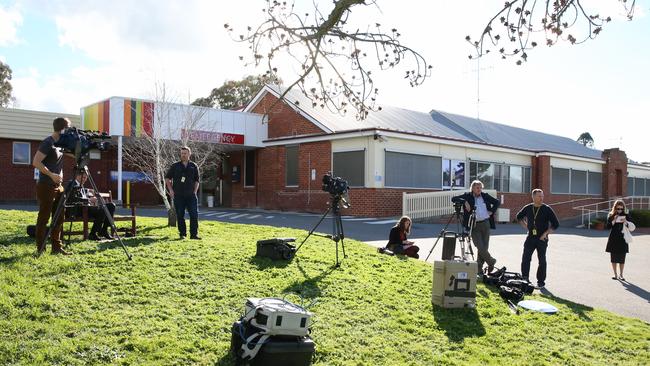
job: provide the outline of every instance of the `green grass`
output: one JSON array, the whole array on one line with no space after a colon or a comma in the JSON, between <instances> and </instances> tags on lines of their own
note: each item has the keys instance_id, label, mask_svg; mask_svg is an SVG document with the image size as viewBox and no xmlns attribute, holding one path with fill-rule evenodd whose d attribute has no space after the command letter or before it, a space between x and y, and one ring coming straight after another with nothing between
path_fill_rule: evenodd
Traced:
<instances>
[{"instance_id":1,"label":"green grass","mask_svg":"<svg viewBox=\"0 0 650 366\"><path fill-rule=\"evenodd\" d=\"M334 243L313 236L290 264L254 258L256 240L278 236L304 237L304 231L249 225L201 222L202 242L176 240L176 228L166 228L164 219L139 219L140 236L125 240L134 259L130 262L116 243L75 242L72 246L75 254L71 257L45 255L37 260L31 257L36 245L24 235L24 226L35 221L35 213L0 210L0 364L96 365L100 364L233 365L229 350L231 324L241 315L245 297L283 296L286 292L299 292L310 300L318 300L310 309L316 315L312 335L316 345L314 365L411 365L466 364L523 365L563 364L574 365L650 364L650 324L555 298L532 297L552 303L560 309L559 314L551 316L537 313L512 314L494 291L479 284L476 310L438 308L431 305L432 268L423 262L380 255L372 248L356 241L346 241L348 256L339 269L334 269Z\"/></svg>"}]
</instances>

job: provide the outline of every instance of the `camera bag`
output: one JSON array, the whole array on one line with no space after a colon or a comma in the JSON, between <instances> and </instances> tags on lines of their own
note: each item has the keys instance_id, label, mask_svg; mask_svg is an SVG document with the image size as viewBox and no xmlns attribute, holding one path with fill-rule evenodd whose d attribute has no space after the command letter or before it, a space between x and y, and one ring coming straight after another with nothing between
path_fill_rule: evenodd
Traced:
<instances>
[{"instance_id":1,"label":"camera bag","mask_svg":"<svg viewBox=\"0 0 650 366\"><path fill-rule=\"evenodd\" d=\"M296 247L289 243L295 241L295 238L273 238L275 239L258 240L257 245L256 256L269 258L273 260L288 260L292 259L296 251Z\"/></svg>"}]
</instances>

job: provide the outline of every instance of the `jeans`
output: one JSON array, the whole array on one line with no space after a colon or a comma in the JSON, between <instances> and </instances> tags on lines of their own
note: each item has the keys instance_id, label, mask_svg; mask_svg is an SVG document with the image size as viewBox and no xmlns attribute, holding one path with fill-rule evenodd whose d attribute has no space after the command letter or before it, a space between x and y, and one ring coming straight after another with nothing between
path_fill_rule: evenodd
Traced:
<instances>
[{"instance_id":1,"label":"jeans","mask_svg":"<svg viewBox=\"0 0 650 366\"><path fill-rule=\"evenodd\" d=\"M545 285L547 263L546 260L546 252L548 245L548 240L544 241L534 236L528 236L524 244L524 249L522 257L521 269L523 278L528 279L529 275L531 261L533 252L537 249L537 255L539 263L536 276L538 285L542 286Z\"/></svg>"},{"instance_id":2,"label":"jeans","mask_svg":"<svg viewBox=\"0 0 650 366\"><path fill-rule=\"evenodd\" d=\"M190 236L195 238L198 234L198 200L196 194L189 195L175 195L173 199L177 217L177 223L179 234L182 236L186 236L185 210L188 211L190 218Z\"/></svg>"}]
</instances>

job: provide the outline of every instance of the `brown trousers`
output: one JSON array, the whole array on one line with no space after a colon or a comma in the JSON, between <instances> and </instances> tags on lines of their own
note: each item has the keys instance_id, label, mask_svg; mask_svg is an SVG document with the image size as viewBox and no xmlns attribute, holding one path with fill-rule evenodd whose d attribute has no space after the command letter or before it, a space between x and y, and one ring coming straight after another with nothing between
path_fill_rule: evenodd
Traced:
<instances>
[{"instance_id":1,"label":"brown trousers","mask_svg":"<svg viewBox=\"0 0 650 366\"><path fill-rule=\"evenodd\" d=\"M36 192L39 209L36 228L36 238L37 250L41 252L46 250L46 240L45 236L47 232L47 223L54 214L59 203L63 195L63 188L61 185L55 186L51 183L45 182L39 182L36 186ZM65 212L61 212L59 219L52 230L50 236L52 243L52 251L56 251L61 249L61 236Z\"/></svg>"}]
</instances>

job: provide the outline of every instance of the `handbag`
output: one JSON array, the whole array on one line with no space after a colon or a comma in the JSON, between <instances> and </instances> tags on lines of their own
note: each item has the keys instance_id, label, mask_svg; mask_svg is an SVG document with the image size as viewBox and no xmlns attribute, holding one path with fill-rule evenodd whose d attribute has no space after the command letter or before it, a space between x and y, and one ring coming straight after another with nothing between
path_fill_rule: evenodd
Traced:
<instances>
[{"instance_id":1,"label":"handbag","mask_svg":"<svg viewBox=\"0 0 650 366\"><path fill-rule=\"evenodd\" d=\"M623 225L622 231L624 238L624 239L627 244L631 244L633 241L633 237L630 233L636 229L636 227L632 222L628 221L626 225Z\"/></svg>"}]
</instances>

